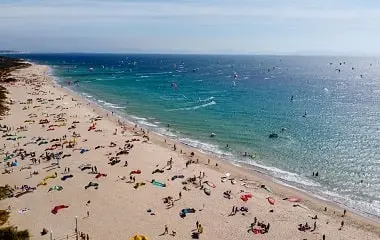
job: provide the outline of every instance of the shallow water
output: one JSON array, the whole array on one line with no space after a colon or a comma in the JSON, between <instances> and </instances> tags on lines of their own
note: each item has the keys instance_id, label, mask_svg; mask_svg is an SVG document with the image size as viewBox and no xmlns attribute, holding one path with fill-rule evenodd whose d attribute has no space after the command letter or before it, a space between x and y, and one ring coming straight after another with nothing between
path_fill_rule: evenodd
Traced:
<instances>
[{"instance_id":1,"label":"shallow water","mask_svg":"<svg viewBox=\"0 0 380 240\"><path fill-rule=\"evenodd\" d=\"M32 61L51 66L60 83L64 85L69 81L80 83L70 88L92 101L123 116L132 121L204 151L211 152L234 162L247 164L284 182L372 216L380 216L380 162L379 158L380 128L380 65L376 58L322 57L258 56L142 55L58 54L34 55L21 56ZM268 135L277 132L278 138L270 139ZM243 156L244 151L253 154L253 158ZM312 171L319 172L319 178L312 177ZM216 137L210 138L210 133L215 133Z\"/></svg>"}]
</instances>

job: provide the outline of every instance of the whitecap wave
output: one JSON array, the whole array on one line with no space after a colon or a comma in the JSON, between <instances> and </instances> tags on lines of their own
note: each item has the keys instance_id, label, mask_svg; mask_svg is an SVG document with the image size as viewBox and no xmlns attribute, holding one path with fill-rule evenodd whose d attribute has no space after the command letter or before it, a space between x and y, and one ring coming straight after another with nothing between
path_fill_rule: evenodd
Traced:
<instances>
[{"instance_id":1,"label":"whitecap wave","mask_svg":"<svg viewBox=\"0 0 380 240\"><path fill-rule=\"evenodd\" d=\"M207 107L213 105L217 104L216 103L215 101L211 101L211 102L205 104L199 105L192 107L188 107L173 109L165 110L168 111L182 111L187 110L185 111L191 110L195 110L201 108Z\"/></svg>"},{"instance_id":2,"label":"whitecap wave","mask_svg":"<svg viewBox=\"0 0 380 240\"><path fill-rule=\"evenodd\" d=\"M212 96L211 97L204 99L199 99L199 102L204 102L209 101L215 98Z\"/></svg>"},{"instance_id":3,"label":"whitecap wave","mask_svg":"<svg viewBox=\"0 0 380 240\"><path fill-rule=\"evenodd\" d=\"M158 125L142 120L138 120L140 121L137 121L139 125L140 124L145 126L154 127L158 127Z\"/></svg>"},{"instance_id":4,"label":"whitecap wave","mask_svg":"<svg viewBox=\"0 0 380 240\"><path fill-rule=\"evenodd\" d=\"M133 115L129 116L134 119L139 120L145 121L148 119L140 117L138 117Z\"/></svg>"}]
</instances>

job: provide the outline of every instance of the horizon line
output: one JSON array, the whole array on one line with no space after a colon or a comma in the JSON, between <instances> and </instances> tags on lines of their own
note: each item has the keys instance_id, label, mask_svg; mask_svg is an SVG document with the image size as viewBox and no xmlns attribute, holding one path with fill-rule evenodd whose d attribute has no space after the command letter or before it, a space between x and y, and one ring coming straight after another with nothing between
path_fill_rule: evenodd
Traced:
<instances>
[{"instance_id":1,"label":"horizon line","mask_svg":"<svg viewBox=\"0 0 380 240\"><path fill-rule=\"evenodd\" d=\"M133 52L135 51L127 52L92 52L82 51L84 52L78 51L57 52L43 51L27 51L5 50L0 50L0 55L6 54L7 55L30 54L98 54L121 55L129 55L127 54L134 55L193 55L216 56L284 56L307 57L380 57L379 55L373 54L375 55L366 54L362 53L362 54L356 53L358 54L352 53L320 53L223 53L213 52L208 53L186 52L187 51L181 52Z\"/></svg>"}]
</instances>

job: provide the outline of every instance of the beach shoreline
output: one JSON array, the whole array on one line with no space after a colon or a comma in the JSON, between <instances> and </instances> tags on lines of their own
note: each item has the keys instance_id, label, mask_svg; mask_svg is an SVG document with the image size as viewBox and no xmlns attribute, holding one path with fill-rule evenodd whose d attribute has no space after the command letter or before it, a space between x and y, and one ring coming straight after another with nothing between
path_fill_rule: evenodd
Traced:
<instances>
[{"instance_id":1,"label":"beach shoreline","mask_svg":"<svg viewBox=\"0 0 380 240\"><path fill-rule=\"evenodd\" d=\"M156 132L152 131L151 134L155 143L165 147L170 147L170 145L164 144L165 139L170 141L171 144L176 144L182 148L185 152L189 152L193 151L199 153L197 154L203 163L208 159L214 162L218 162L219 166L223 166L220 171L224 170L227 172L230 170L236 172L240 177L252 175L253 174L256 180L263 179L266 184L274 184L279 185L280 188L291 189L298 195L301 195L303 199L310 199L310 202L316 201L320 202L315 205L326 205L338 211L343 211L343 209L352 210L353 213L363 221L367 221L379 224L380 222L380 217L356 210L350 209L350 208L332 200L317 196L316 193L309 192L305 189L300 188L287 183L282 179L278 179L259 170L256 166L239 162L239 166L222 157L210 152L191 146L169 136ZM51 67L46 65L49 69L48 74L52 84L60 88L65 92L75 97L85 104L90 103L92 107L98 115L111 119L116 124L118 124L118 120L121 120L123 124L128 125L129 128L133 128L133 125L144 128L145 126L138 126L138 125L137 121L132 123L129 121L133 121L117 114L112 115L112 111L94 101L92 101L74 90L64 86L60 86L55 76ZM317 210L318 208L314 206L311 207ZM280 192L286 192L286 190Z\"/></svg>"},{"instance_id":2,"label":"beach shoreline","mask_svg":"<svg viewBox=\"0 0 380 240\"><path fill-rule=\"evenodd\" d=\"M335 203L316 198L298 189L288 187L276 182L268 176L252 169L245 169L211 155L201 152L197 149L173 140L161 135L152 132L148 134L150 143L157 148L164 148L167 157L169 157L168 153L174 154L181 164L186 161L192 160L198 162L197 170L203 171L212 172L211 176L222 176L228 173L235 178L238 183L230 187L241 188L239 179L249 179L256 188L260 189L259 185L269 186L273 194L260 194L263 195L270 195L277 199L278 203L285 203L280 199L291 196L296 196L302 199L302 205L306 207L310 212L317 214L321 218L322 216L332 222L340 222L343 209ZM120 120L119 116L112 116L108 110L92 103L89 106L89 101L71 90L65 88L61 88L51 77L47 75L47 67L34 64L31 68L37 68L40 77L44 76L49 84L45 87L51 91L55 91L55 95L68 95L67 98L75 99L75 102L86 108L86 112L93 112L93 114L100 116L105 120L110 122L107 126L112 128L107 131L112 132L114 127L119 128L118 120ZM380 229L379 231L380 222L375 219L368 218L355 213L350 212L344 219L347 229L352 228L352 232L356 229L373 234L374 238L369 237L365 239L376 239L376 236L380 236ZM274 235L263 235L264 239L293 239L291 238L281 238L282 236L277 233ZM125 127L133 136L134 126L126 123ZM275 211L283 211L288 214L294 207L289 207L281 208ZM343 234L340 239L351 239L346 236L351 236L351 232L344 233L344 231L339 232ZM23 69L13 74L17 77L19 72L25 73L29 69ZM11 94L15 101L20 101L25 99L17 99L12 94L15 90L11 89ZM188 154L194 151L194 157ZM175 143L177 150L172 150ZM327 212L323 211L324 207L328 208ZM206 164L210 158L210 165ZM297 233L296 225L294 222L294 227ZM11 107L10 113L15 110ZM40 72L42 68L46 72ZM13 223L18 225L17 220ZM227 236L225 239L232 239ZM182 150L182 154L177 152ZM294 228L290 232L294 233ZM355 240L361 238L351 238ZM287 223L286 226L293 224ZM320 233L318 239L321 239ZM217 162L218 166L214 166Z\"/></svg>"}]
</instances>

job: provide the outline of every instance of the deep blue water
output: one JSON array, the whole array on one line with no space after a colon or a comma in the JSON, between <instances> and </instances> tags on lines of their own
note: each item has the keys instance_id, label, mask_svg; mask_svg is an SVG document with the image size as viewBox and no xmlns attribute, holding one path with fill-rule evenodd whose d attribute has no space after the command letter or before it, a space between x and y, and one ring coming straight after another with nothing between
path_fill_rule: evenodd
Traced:
<instances>
[{"instance_id":1,"label":"deep blue water","mask_svg":"<svg viewBox=\"0 0 380 240\"><path fill-rule=\"evenodd\" d=\"M52 74L58 77L57 81L64 85L69 81L79 81L79 85L69 87L96 103L119 114L129 120L203 150L211 152L237 164L248 166L270 175L283 182L339 203L350 208L376 217L380 216L380 60L373 58L324 57L258 56L211 56L189 55L117 55L95 54L35 54L21 56L32 61L52 66ZM268 137L272 133L277 133L279 137L273 140ZM253 158L242 156L244 152L252 154ZM319 172L319 177L312 177L312 171ZM216 133L212 139L210 133Z\"/></svg>"}]
</instances>

